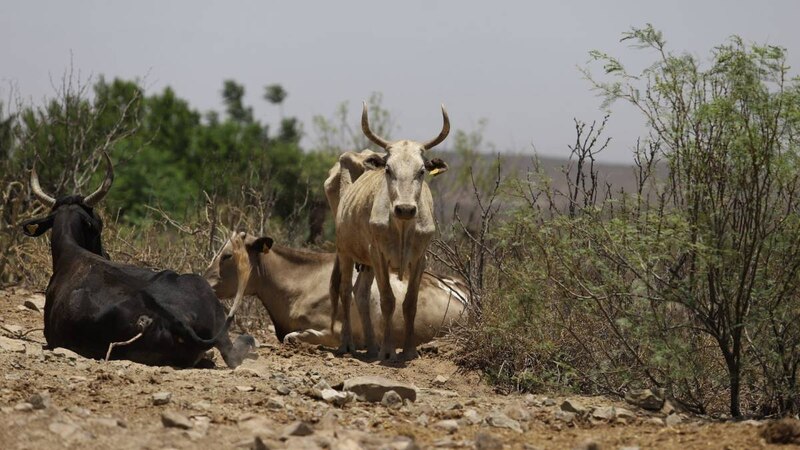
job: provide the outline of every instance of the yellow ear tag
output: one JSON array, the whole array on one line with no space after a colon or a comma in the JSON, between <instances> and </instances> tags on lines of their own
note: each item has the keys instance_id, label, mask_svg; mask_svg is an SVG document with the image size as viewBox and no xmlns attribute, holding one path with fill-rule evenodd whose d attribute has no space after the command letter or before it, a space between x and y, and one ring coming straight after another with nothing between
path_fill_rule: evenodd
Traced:
<instances>
[{"instance_id":1,"label":"yellow ear tag","mask_svg":"<svg viewBox=\"0 0 800 450\"><path fill-rule=\"evenodd\" d=\"M430 170L430 175L433 176L435 176L443 172L441 169L437 168L431 171Z\"/></svg>"},{"instance_id":2,"label":"yellow ear tag","mask_svg":"<svg viewBox=\"0 0 800 450\"><path fill-rule=\"evenodd\" d=\"M39 225L37 224L32 223L25 226L30 234L34 234L38 228Z\"/></svg>"}]
</instances>

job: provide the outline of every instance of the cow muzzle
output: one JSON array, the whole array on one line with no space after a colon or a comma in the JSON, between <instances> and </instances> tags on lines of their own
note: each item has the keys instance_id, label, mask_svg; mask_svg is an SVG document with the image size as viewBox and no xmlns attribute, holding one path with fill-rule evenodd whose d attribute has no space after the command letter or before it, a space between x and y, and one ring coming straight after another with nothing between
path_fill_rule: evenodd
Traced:
<instances>
[{"instance_id":1,"label":"cow muzzle","mask_svg":"<svg viewBox=\"0 0 800 450\"><path fill-rule=\"evenodd\" d=\"M394 213L396 217L402 220L409 220L415 218L417 211L417 206L413 204L397 204L394 208Z\"/></svg>"}]
</instances>

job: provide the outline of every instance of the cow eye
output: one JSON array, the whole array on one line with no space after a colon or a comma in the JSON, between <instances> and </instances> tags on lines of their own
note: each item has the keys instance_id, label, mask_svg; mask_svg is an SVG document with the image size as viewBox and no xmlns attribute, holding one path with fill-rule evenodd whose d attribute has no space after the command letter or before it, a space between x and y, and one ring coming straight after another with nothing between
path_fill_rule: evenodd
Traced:
<instances>
[{"instance_id":1,"label":"cow eye","mask_svg":"<svg viewBox=\"0 0 800 450\"><path fill-rule=\"evenodd\" d=\"M424 167L420 169L417 174L417 177L421 177L424 176L426 171Z\"/></svg>"},{"instance_id":2,"label":"cow eye","mask_svg":"<svg viewBox=\"0 0 800 450\"><path fill-rule=\"evenodd\" d=\"M221 257L221 261L225 261L231 258L232 256L232 254L223 254Z\"/></svg>"}]
</instances>

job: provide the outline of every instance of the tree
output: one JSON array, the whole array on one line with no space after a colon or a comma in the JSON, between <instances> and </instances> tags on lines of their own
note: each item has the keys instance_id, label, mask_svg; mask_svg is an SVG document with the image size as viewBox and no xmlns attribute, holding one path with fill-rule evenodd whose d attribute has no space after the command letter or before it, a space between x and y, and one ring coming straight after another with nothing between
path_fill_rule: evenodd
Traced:
<instances>
[{"instance_id":1,"label":"tree","mask_svg":"<svg viewBox=\"0 0 800 450\"><path fill-rule=\"evenodd\" d=\"M265 86L264 99L273 104L279 106L280 116L282 120L284 116L283 111L283 103L285 99L288 95L288 92L279 84L270 84L272 85Z\"/></svg>"},{"instance_id":2,"label":"tree","mask_svg":"<svg viewBox=\"0 0 800 450\"><path fill-rule=\"evenodd\" d=\"M647 120L650 142L656 144L668 166L668 182L660 196L663 202L656 212L660 232L684 238L678 252L650 256L646 263L622 257L614 262L628 265L639 280L659 294L664 301L679 305L694 318L700 329L714 340L723 358L728 375L731 416L741 416L741 392L747 371L759 362L764 378L749 380L783 396L777 408L798 410L797 371L800 364L797 318L798 280L800 276L800 202L797 195L800 189L800 80L789 78L785 49L774 46L747 45L738 36L714 49L708 69L692 55L669 53L663 35L650 25L625 33L623 40L632 42L634 47L656 51L657 60L640 73L629 73L620 61L597 50L590 54L613 80L599 81L587 74L608 104L619 99L636 107Z\"/></svg>"}]
</instances>

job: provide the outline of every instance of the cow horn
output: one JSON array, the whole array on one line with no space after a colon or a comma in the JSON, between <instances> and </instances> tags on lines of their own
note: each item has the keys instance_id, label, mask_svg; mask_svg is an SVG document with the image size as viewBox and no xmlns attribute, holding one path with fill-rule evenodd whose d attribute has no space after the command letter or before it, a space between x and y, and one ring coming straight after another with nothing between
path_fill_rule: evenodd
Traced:
<instances>
[{"instance_id":1,"label":"cow horn","mask_svg":"<svg viewBox=\"0 0 800 450\"><path fill-rule=\"evenodd\" d=\"M94 192L85 198L84 202L87 206L92 207L99 203L107 194L113 182L114 176L113 167L109 156L106 151L102 153L106 161L106 176L101 186Z\"/></svg>"},{"instance_id":2,"label":"cow horn","mask_svg":"<svg viewBox=\"0 0 800 450\"><path fill-rule=\"evenodd\" d=\"M389 142L374 134L371 130L369 125L368 114L368 110L366 102L363 102L362 118L361 122L362 130L366 137L379 146L385 149L389 146Z\"/></svg>"},{"instance_id":3,"label":"cow horn","mask_svg":"<svg viewBox=\"0 0 800 450\"><path fill-rule=\"evenodd\" d=\"M33 193L39 200L41 202L48 207L53 207L57 201L55 199L44 192L41 187L39 181L37 171L36 173L35 162L31 171L31 186Z\"/></svg>"},{"instance_id":4,"label":"cow horn","mask_svg":"<svg viewBox=\"0 0 800 450\"><path fill-rule=\"evenodd\" d=\"M428 150L443 142L448 135L450 130L450 123L448 114L444 105L442 103L441 107L443 119L443 126L441 131L439 135L434 139L424 144L423 146L425 150Z\"/></svg>"}]
</instances>

